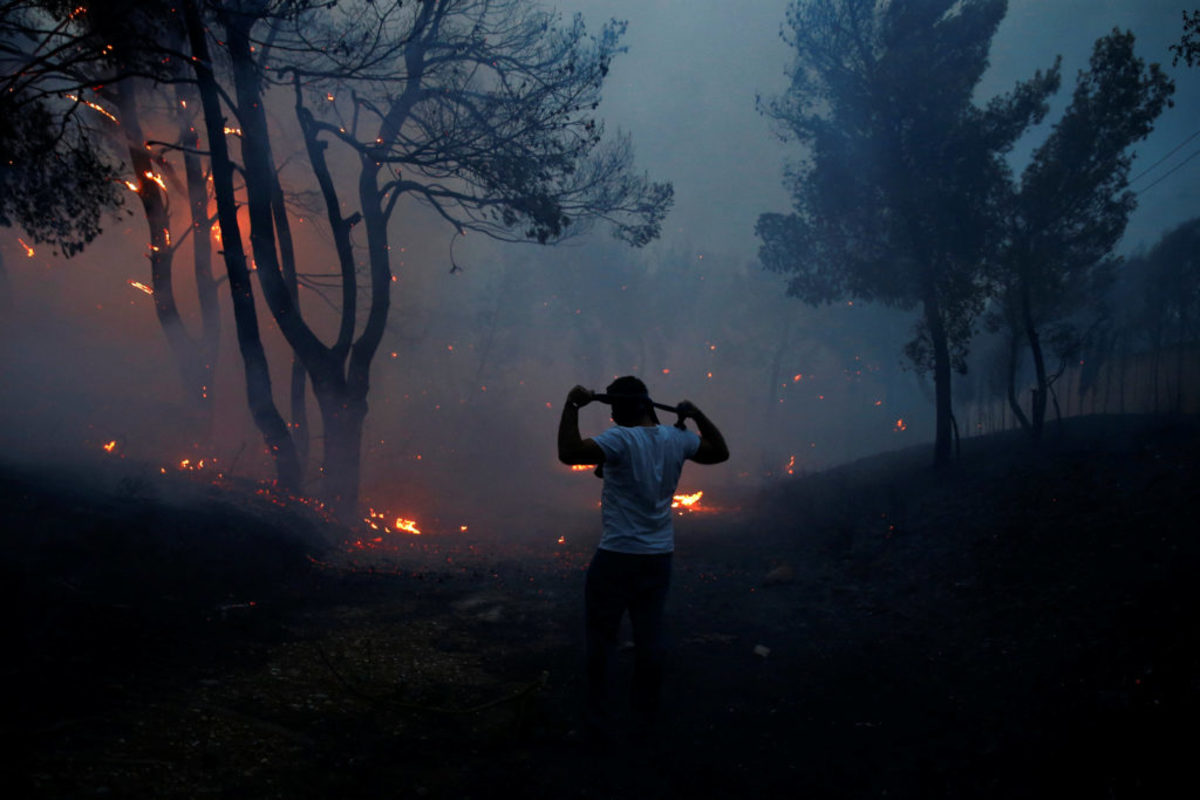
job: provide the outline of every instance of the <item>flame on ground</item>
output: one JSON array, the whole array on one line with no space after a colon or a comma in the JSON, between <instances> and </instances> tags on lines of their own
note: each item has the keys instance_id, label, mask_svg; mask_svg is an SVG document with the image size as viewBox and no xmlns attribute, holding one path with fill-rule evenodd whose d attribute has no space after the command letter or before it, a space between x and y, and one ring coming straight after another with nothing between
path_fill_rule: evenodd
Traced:
<instances>
[{"instance_id":1,"label":"flame on ground","mask_svg":"<svg viewBox=\"0 0 1200 800\"><path fill-rule=\"evenodd\" d=\"M364 521L372 530L381 531L385 533L397 533L402 532L421 536L421 531L417 526L416 521L402 517L396 517L390 525L385 521L392 516L384 512L370 508Z\"/></svg>"},{"instance_id":2,"label":"flame on ground","mask_svg":"<svg viewBox=\"0 0 1200 800\"><path fill-rule=\"evenodd\" d=\"M154 293L153 289L149 286L139 281L129 280L128 282L131 286L148 295L153 295Z\"/></svg>"},{"instance_id":3,"label":"flame on ground","mask_svg":"<svg viewBox=\"0 0 1200 800\"><path fill-rule=\"evenodd\" d=\"M678 509L692 509L698 507L698 504L703 495L703 491L699 491L689 494L678 494L674 495L671 507Z\"/></svg>"},{"instance_id":4,"label":"flame on ground","mask_svg":"<svg viewBox=\"0 0 1200 800\"><path fill-rule=\"evenodd\" d=\"M34 248L32 247L22 239L18 237L18 241L21 246L26 250L26 257L33 258L35 254Z\"/></svg>"},{"instance_id":5,"label":"flame on ground","mask_svg":"<svg viewBox=\"0 0 1200 800\"><path fill-rule=\"evenodd\" d=\"M589 465L570 465L570 470L575 472L590 471L594 470L596 467L596 465L593 464Z\"/></svg>"}]
</instances>

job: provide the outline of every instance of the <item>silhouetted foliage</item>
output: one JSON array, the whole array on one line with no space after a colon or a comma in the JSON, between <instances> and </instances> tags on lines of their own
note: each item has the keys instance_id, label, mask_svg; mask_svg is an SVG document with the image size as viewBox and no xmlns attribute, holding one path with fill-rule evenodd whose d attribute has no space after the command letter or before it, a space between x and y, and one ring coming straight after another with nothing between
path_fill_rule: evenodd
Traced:
<instances>
[{"instance_id":1,"label":"silhouetted foliage","mask_svg":"<svg viewBox=\"0 0 1200 800\"><path fill-rule=\"evenodd\" d=\"M106 61L106 54L100 42L88 36L75 22L75 15L54 15L53 3L17 2L0 5L0 227L19 226L36 241L49 244L68 256L77 253L101 232L103 214L121 205L117 165L98 147L91 125L79 74Z\"/></svg>"},{"instance_id":2,"label":"silhouetted foliage","mask_svg":"<svg viewBox=\"0 0 1200 800\"><path fill-rule=\"evenodd\" d=\"M1190 67L1200 62L1200 9L1190 11L1182 10L1183 31L1179 42L1170 45L1170 50L1174 54L1173 65L1177 65L1182 60Z\"/></svg>"},{"instance_id":3,"label":"silhouetted foliage","mask_svg":"<svg viewBox=\"0 0 1200 800\"><path fill-rule=\"evenodd\" d=\"M766 268L791 274L790 293L813 305L851 298L922 310L915 337L906 350L917 369L934 371L937 415L935 462L943 465L950 456L952 421L951 370L962 369L974 321L985 303L984 262L996 243L995 211L1008 175L1003 157L1022 133L1046 113L1045 98L1058 87L1057 66L980 107L973 102L974 91L987 66L990 41L1008 6L1003 0L880 2L873 0L799 0L789 10L786 37L797 52L790 89L763 109L779 124L782 134L806 148L805 158L789 168L786 178L793 194L793 214L762 214L755 229L763 242L759 255Z\"/></svg>"},{"instance_id":4,"label":"silhouetted foliage","mask_svg":"<svg viewBox=\"0 0 1200 800\"><path fill-rule=\"evenodd\" d=\"M1082 345L1088 323L1077 318L1089 306L1096 307L1112 281L1113 266L1108 257L1123 234L1136 202L1136 194L1126 188L1133 157L1128 148L1151 133L1154 121L1169 103L1175 86L1156 63L1148 66L1134 54L1134 34L1116 30L1095 43L1088 70L1079 74L1071 103L1025 169L1005 208L1007 234L997 261L997 311L991 315L992 326L1005 328L1011 340L1010 357L1015 358L1022 346L1030 348L1036 381L1029 420L1024 419L1011 383L1016 373L1016 363L1009 365L1009 401L1022 424L1028 427L1036 441L1041 435L1053 377L1048 369L1042 340L1047 331L1055 346L1051 350L1063 363Z\"/></svg>"}]
</instances>

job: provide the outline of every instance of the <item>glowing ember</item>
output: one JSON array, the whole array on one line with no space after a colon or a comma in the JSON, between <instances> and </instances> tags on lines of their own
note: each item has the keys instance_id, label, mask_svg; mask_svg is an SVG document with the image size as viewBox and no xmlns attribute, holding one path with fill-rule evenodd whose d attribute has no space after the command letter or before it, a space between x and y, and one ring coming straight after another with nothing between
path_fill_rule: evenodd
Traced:
<instances>
[{"instance_id":1,"label":"glowing ember","mask_svg":"<svg viewBox=\"0 0 1200 800\"><path fill-rule=\"evenodd\" d=\"M671 508L692 509L696 507L703 495L703 491L698 491L691 494L678 494L674 495Z\"/></svg>"},{"instance_id":2,"label":"glowing ember","mask_svg":"<svg viewBox=\"0 0 1200 800\"><path fill-rule=\"evenodd\" d=\"M114 452L117 446L117 440L112 440L102 445L102 449L106 452L110 453Z\"/></svg>"},{"instance_id":3,"label":"glowing ember","mask_svg":"<svg viewBox=\"0 0 1200 800\"><path fill-rule=\"evenodd\" d=\"M243 134L242 129L234 127L224 126L224 133L228 135L242 136Z\"/></svg>"},{"instance_id":4,"label":"glowing ember","mask_svg":"<svg viewBox=\"0 0 1200 800\"><path fill-rule=\"evenodd\" d=\"M893 429L897 432L903 431L907 429L907 425L902 418L897 420Z\"/></svg>"},{"instance_id":5,"label":"glowing ember","mask_svg":"<svg viewBox=\"0 0 1200 800\"><path fill-rule=\"evenodd\" d=\"M560 536L558 539L558 543L561 544L565 544L565 536Z\"/></svg>"},{"instance_id":6,"label":"glowing ember","mask_svg":"<svg viewBox=\"0 0 1200 800\"><path fill-rule=\"evenodd\" d=\"M99 105L93 102L85 100L81 100L77 95L71 94L64 95L72 101L81 103L108 118L113 122L119 124L117 118L111 112Z\"/></svg>"},{"instance_id":7,"label":"glowing ember","mask_svg":"<svg viewBox=\"0 0 1200 800\"><path fill-rule=\"evenodd\" d=\"M796 459L794 455L792 455L789 460L785 468L788 475L793 475L794 471L795 463Z\"/></svg>"},{"instance_id":8,"label":"glowing ember","mask_svg":"<svg viewBox=\"0 0 1200 800\"><path fill-rule=\"evenodd\" d=\"M136 193L140 191L140 185L130 180L123 180L124 185L132 191Z\"/></svg>"},{"instance_id":9,"label":"glowing ember","mask_svg":"<svg viewBox=\"0 0 1200 800\"><path fill-rule=\"evenodd\" d=\"M32 258L35 254L35 250L27 243L22 239L18 236L18 241L23 248L25 249L27 257Z\"/></svg>"},{"instance_id":10,"label":"glowing ember","mask_svg":"<svg viewBox=\"0 0 1200 800\"><path fill-rule=\"evenodd\" d=\"M128 282L131 286L148 295L153 295L153 289L149 286L138 281L130 280Z\"/></svg>"},{"instance_id":11,"label":"glowing ember","mask_svg":"<svg viewBox=\"0 0 1200 800\"><path fill-rule=\"evenodd\" d=\"M415 521L401 517L397 517L392 525L388 526L386 522L390 515L382 511L377 511L373 508L368 510L368 517L363 520L372 530L381 531L385 533L403 532L418 535L422 534ZM382 538L374 541L381 542Z\"/></svg>"},{"instance_id":12,"label":"glowing ember","mask_svg":"<svg viewBox=\"0 0 1200 800\"><path fill-rule=\"evenodd\" d=\"M161 176L147 169L144 174L146 178L151 180L160 186L165 192L166 190L165 183Z\"/></svg>"},{"instance_id":13,"label":"glowing ember","mask_svg":"<svg viewBox=\"0 0 1200 800\"><path fill-rule=\"evenodd\" d=\"M570 467L571 471L580 472L587 471L591 471L595 469L597 465L571 465Z\"/></svg>"}]
</instances>

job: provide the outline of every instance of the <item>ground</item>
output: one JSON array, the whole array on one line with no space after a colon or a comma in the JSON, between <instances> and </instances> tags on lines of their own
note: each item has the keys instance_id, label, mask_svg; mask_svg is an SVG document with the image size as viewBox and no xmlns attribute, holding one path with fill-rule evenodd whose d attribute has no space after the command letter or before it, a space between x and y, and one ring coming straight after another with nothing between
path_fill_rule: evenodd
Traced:
<instances>
[{"instance_id":1,"label":"ground","mask_svg":"<svg viewBox=\"0 0 1200 800\"><path fill-rule=\"evenodd\" d=\"M900 451L722 500L723 511L680 516L675 577L668 612L672 643L664 720L652 745L592 753L571 734L579 724L582 580L597 522L595 511L564 514L537 537L408 536L389 548L347 548L345 532L301 506L197 481L165 493L157 479L57 467L0 466L1 576L5 594L5 782L24 797L463 798L882 797L900 798L1158 797L1188 784L1200 690L1200 548L1194 514L1200 424L1195 419L1093 418L1073 421L1041 450L1031 450L1018 434L967 440L951 470L932 472L927 448ZM552 529L562 531L567 543L545 542Z\"/></svg>"}]
</instances>

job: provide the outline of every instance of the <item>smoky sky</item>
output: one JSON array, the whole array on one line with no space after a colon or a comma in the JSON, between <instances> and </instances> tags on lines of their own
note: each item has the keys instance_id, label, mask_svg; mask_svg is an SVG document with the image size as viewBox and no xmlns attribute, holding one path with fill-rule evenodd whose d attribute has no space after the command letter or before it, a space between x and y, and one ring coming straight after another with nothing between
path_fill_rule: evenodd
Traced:
<instances>
[{"instance_id":1,"label":"smoky sky","mask_svg":"<svg viewBox=\"0 0 1200 800\"><path fill-rule=\"evenodd\" d=\"M789 1L772 0L750 3L674 0L578 0L556 4L566 16L580 11L595 30L607 17L628 20L628 53L616 60L602 107L606 121L632 132L640 162L654 176L675 181L678 200L664 238L682 237L698 248L754 252L753 224L759 212L786 209L787 198L780 181L782 164L796 152L776 140L767 121L756 112L755 95L769 97L786 89L790 53L779 35ZM1162 64L1177 83L1176 105L1162 115L1149 139L1138 146L1134 177L1200 127L1200 70L1172 66L1168 48L1181 34L1181 9L1188 5L1177 0L1013 0L992 44L991 67L979 89L982 100L1011 89L1015 82L1052 65L1056 55L1063 55L1063 85L1054 107L1060 111L1068 101L1076 73L1086 67L1093 41L1117 27L1135 32L1139 57ZM1200 156L1143 194L1122 248L1150 243L1165 229L1192 216L1199 204ZM1141 190L1200 147L1195 141L1132 188ZM1018 170L1029 146L1014 155Z\"/></svg>"},{"instance_id":2,"label":"smoky sky","mask_svg":"<svg viewBox=\"0 0 1200 800\"><path fill-rule=\"evenodd\" d=\"M727 434L734 458L719 470L686 469L682 490L739 485L822 468L875 452L933 440L933 407L930 383L904 367L901 347L910 335L912 314L843 304L817 310L785 297L783 282L757 266L754 223L760 213L789 209L781 174L795 146L778 140L755 103L785 90L791 55L780 34L788 3L782 0L743 3L685 0L572 0L556 4L566 18L580 11L594 33L609 18L627 19L626 52L614 61L598 112L609 130L631 134L638 171L674 183L676 200L660 239L640 251L617 245L600 229L553 248L493 243L480 236L455 237L428 209L399 208L392 236L395 283L388 331L374 365L364 448L363 499L417 516L440 515L447 527L472 522L463 515L525 513L528 519L562 506L590 509L599 493L595 478L567 473L554 459L554 437L563 396L576 382L600 389L617 374L642 374L662 403L690 399L705 409ZM26 454L96 452L101 443L120 438L130 457L165 465L196 453L194 429L150 299L128 283L147 280L145 220L121 214L92 248L67 262L40 251L28 259L10 231L0 241L8 294L0 325L0 445ZM1063 85L1049 120L1065 106L1077 72L1085 67L1092 43L1115 27L1134 31L1140 57L1162 63L1177 83L1174 107L1163 114L1132 168L1140 201L1120 248L1124 253L1154 242L1165 230L1197 214L1200 138L1184 143L1200 126L1200 71L1171 66L1168 48L1182 31L1178 4L1159 0L1013 0L993 44L992 65L978 92L984 101L1063 56ZM244 381L223 283L224 324L217 385L218 417L207 449L241 474L268 478L271 469L246 408ZM266 310L259 309L279 405L285 409L289 356ZM329 272L329 237L314 220L297 223L307 272ZM183 254L176 267L184 316L196 313ZM323 300L310 294L302 298L319 331L332 328ZM609 424L602 408L583 414L585 436ZM1043 127L1011 156L1018 171ZM298 158L284 175L305 180ZM286 103L272 111L286 121ZM319 420L310 396L309 419Z\"/></svg>"}]
</instances>

